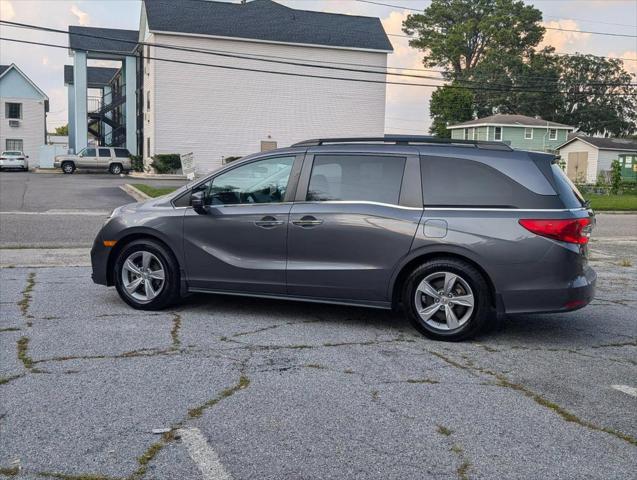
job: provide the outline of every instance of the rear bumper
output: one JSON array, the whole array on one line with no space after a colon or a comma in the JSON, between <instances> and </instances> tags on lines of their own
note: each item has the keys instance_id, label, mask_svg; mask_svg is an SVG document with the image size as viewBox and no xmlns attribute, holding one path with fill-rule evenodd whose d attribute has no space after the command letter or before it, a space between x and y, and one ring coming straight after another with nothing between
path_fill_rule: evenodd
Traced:
<instances>
[{"instance_id":1,"label":"rear bumper","mask_svg":"<svg viewBox=\"0 0 637 480\"><path fill-rule=\"evenodd\" d=\"M505 314L538 313L563 312L578 310L589 304L594 299L597 275L591 267L585 265L582 274L558 288L509 291L501 292Z\"/></svg>"},{"instance_id":2,"label":"rear bumper","mask_svg":"<svg viewBox=\"0 0 637 480\"><path fill-rule=\"evenodd\" d=\"M27 163L26 160L0 160L0 168L21 168L23 169L27 167Z\"/></svg>"}]
</instances>

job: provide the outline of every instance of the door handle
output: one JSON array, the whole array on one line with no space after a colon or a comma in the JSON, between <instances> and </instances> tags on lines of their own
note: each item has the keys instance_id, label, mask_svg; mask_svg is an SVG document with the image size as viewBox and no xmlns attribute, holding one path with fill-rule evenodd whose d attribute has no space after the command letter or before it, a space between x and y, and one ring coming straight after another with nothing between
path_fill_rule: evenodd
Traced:
<instances>
[{"instance_id":1,"label":"door handle","mask_svg":"<svg viewBox=\"0 0 637 480\"><path fill-rule=\"evenodd\" d=\"M295 225L302 227L311 227L321 225L323 222L323 220L315 218L314 216L308 215L307 216L303 216L301 219L291 222Z\"/></svg>"},{"instance_id":2,"label":"door handle","mask_svg":"<svg viewBox=\"0 0 637 480\"><path fill-rule=\"evenodd\" d=\"M281 225L285 222L278 220L273 216L268 215L259 220L254 222L256 226L258 226L262 228L272 228L279 225Z\"/></svg>"}]
</instances>

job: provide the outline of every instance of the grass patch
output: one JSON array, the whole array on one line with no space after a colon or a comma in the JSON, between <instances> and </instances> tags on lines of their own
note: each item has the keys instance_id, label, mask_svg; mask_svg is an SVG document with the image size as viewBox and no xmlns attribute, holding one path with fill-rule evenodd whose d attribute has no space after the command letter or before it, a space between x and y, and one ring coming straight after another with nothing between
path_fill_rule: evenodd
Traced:
<instances>
[{"instance_id":1,"label":"grass patch","mask_svg":"<svg viewBox=\"0 0 637 480\"><path fill-rule=\"evenodd\" d=\"M637 211L637 195L632 194L614 195L584 194L585 198L589 201L592 209L598 211Z\"/></svg>"},{"instance_id":2,"label":"grass patch","mask_svg":"<svg viewBox=\"0 0 637 480\"><path fill-rule=\"evenodd\" d=\"M31 272L27 278L27 283L22 293L22 298L17 304L22 312L23 316L28 317L28 311L30 303L32 298L31 293L35 285L35 273Z\"/></svg>"},{"instance_id":3,"label":"grass patch","mask_svg":"<svg viewBox=\"0 0 637 480\"><path fill-rule=\"evenodd\" d=\"M111 478L113 477L108 477L100 475L90 474L83 474L73 475L54 472L42 472L37 474L38 476L58 479L61 480L115 480Z\"/></svg>"},{"instance_id":4,"label":"grass patch","mask_svg":"<svg viewBox=\"0 0 637 480\"><path fill-rule=\"evenodd\" d=\"M28 354L28 348L29 338L23 336L18 340L17 345L17 355L18 359L22 362L25 368L29 370L33 368L33 362L32 358Z\"/></svg>"},{"instance_id":5,"label":"grass patch","mask_svg":"<svg viewBox=\"0 0 637 480\"><path fill-rule=\"evenodd\" d=\"M235 385L222 391L218 396L208 401L203 404L188 411L188 416L191 418L196 418L201 416L205 410L217 404L222 400L231 396L239 390L249 387L250 381L247 377L242 375L239 380L239 382Z\"/></svg>"},{"instance_id":6,"label":"grass patch","mask_svg":"<svg viewBox=\"0 0 637 480\"><path fill-rule=\"evenodd\" d=\"M141 191L147 195L153 198L157 197L171 193L179 187L155 187L150 185L142 184L132 184L132 186Z\"/></svg>"},{"instance_id":7,"label":"grass patch","mask_svg":"<svg viewBox=\"0 0 637 480\"><path fill-rule=\"evenodd\" d=\"M632 265L632 263L630 259L622 259L619 264L620 266L625 267L631 267Z\"/></svg>"},{"instance_id":8,"label":"grass patch","mask_svg":"<svg viewBox=\"0 0 637 480\"><path fill-rule=\"evenodd\" d=\"M425 378L422 379L408 379L407 378L406 383L415 384L437 384L440 382L439 381L431 379Z\"/></svg>"},{"instance_id":9,"label":"grass patch","mask_svg":"<svg viewBox=\"0 0 637 480\"><path fill-rule=\"evenodd\" d=\"M437 432L442 435L446 436L450 436L453 432L452 430L442 425L438 425L437 428Z\"/></svg>"},{"instance_id":10,"label":"grass patch","mask_svg":"<svg viewBox=\"0 0 637 480\"><path fill-rule=\"evenodd\" d=\"M17 476L20 470L18 465L11 467L0 467L0 475L7 476Z\"/></svg>"},{"instance_id":11,"label":"grass patch","mask_svg":"<svg viewBox=\"0 0 637 480\"><path fill-rule=\"evenodd\" d=\"M174 350L178 350L181 343L179 337L179 332L181 325L181 316L178 314L173 314L174 316L172 330L171 328L172 348Z\"/></svg>"}]
</instances>

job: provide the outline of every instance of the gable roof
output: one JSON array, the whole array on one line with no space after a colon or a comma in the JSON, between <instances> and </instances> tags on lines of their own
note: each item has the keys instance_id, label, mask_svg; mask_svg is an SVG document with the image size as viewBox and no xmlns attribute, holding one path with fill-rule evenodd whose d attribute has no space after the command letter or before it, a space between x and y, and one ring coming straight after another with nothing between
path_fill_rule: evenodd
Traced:
<instances>
[{"instance_id":1,"label":"gable roof","mask_svg":"<svg viewBox=\"0 0 637 480\"><path fill-rule=\"evenodd\" d=\"M557 148L559 149L577 140L582 141L592 146L601 150L609 150L632 151L637 152L637 140L625 138L601 137L576 136L571 138L566 142L558 147Z\"/></svg>"},{"instance_id":2,"label":"gable roof","mask_svg":"<svg viewBox=\"0 0 637 480\"><path fill-rule=\"evenodd\" d=\"M92 27L76 26L69 26L69 45L71 50L97 50L110 53L123 55L133 53L137 46L139 32L135 30L128 30ZM102 37L109 37L118 40L113 40L101 38L94 38L82 35L92 35Z\"/></svg>"},{"instance_id":3,"label":"gable roof","mask_svg":"<svg viewBox=\"0 0 637 480\"><path fill-rule=\"evenodd\" d=\"M112 79L119 70L119 68L97 67L89 67L87 69L87 84L88 88L100 88L109 84ZM74 67L71 65L64 65L64 85L70 85L74 84Z\"/></svg>"},{"instance_id":4,"label":"gable roof","mask_svg":"<svg viewBox=\"0 0 637 480\"><path fill-rule=\"evenodd\" d=\"M0 79L6 75L10 70L14 70L20 75L40 94L47 103L47 112L48 110L48 103L49 99L47 95L23 72L13 63L13 64L0 66Z\"/></svg>"},{"instance_id":5,"label":"gable roof","mask_svg":"<svg viewBox=\"0 0 637 480\"><path fill-rule=\"evenodd\" d=\"M574 129L574 127L559 123L545 120L538 118L514 114L496 114L494 115L469 121L449 126L446 128L451 129L475 126L495 125L500 126L529 127L548 127L565 129Z\"/></svg>"},{"instance_id":6,"label":"gable roof","mask_svg":"<svg viewBox=\"0 0 637 480\"><path fill-rule=\"evenodd\" d=\"M394 51L379 18L358 16L292 9L271 0L255 0L245 3L233 3L214 1L188 0L179 1L169 0L143 0L149 31L181 33L210 36L248 39L260 41L315 45L386 51Z\"/></svg>"}]
</instances>

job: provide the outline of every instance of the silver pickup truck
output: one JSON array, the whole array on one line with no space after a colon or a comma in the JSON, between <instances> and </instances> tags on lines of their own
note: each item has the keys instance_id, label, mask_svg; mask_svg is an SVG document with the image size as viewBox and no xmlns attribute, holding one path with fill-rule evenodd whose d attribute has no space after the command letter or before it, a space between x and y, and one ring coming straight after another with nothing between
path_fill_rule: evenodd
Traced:
<instances>
[{"instance_id":1,"label":"silver pickup truck","mask_svg":"<svg viewBox=\"0 0 637 480\"><path fill-rule=\"evenodd\" d=\"M130 171L132 167L131 165L130 152L125 148L101 147L87 147L81 151L76 155L59 155L55 157L54 164L54 168L61 168L65 174L72 174L77 168L95 170L106 170L115 175Z\"/></svg>"}]
</instances>

